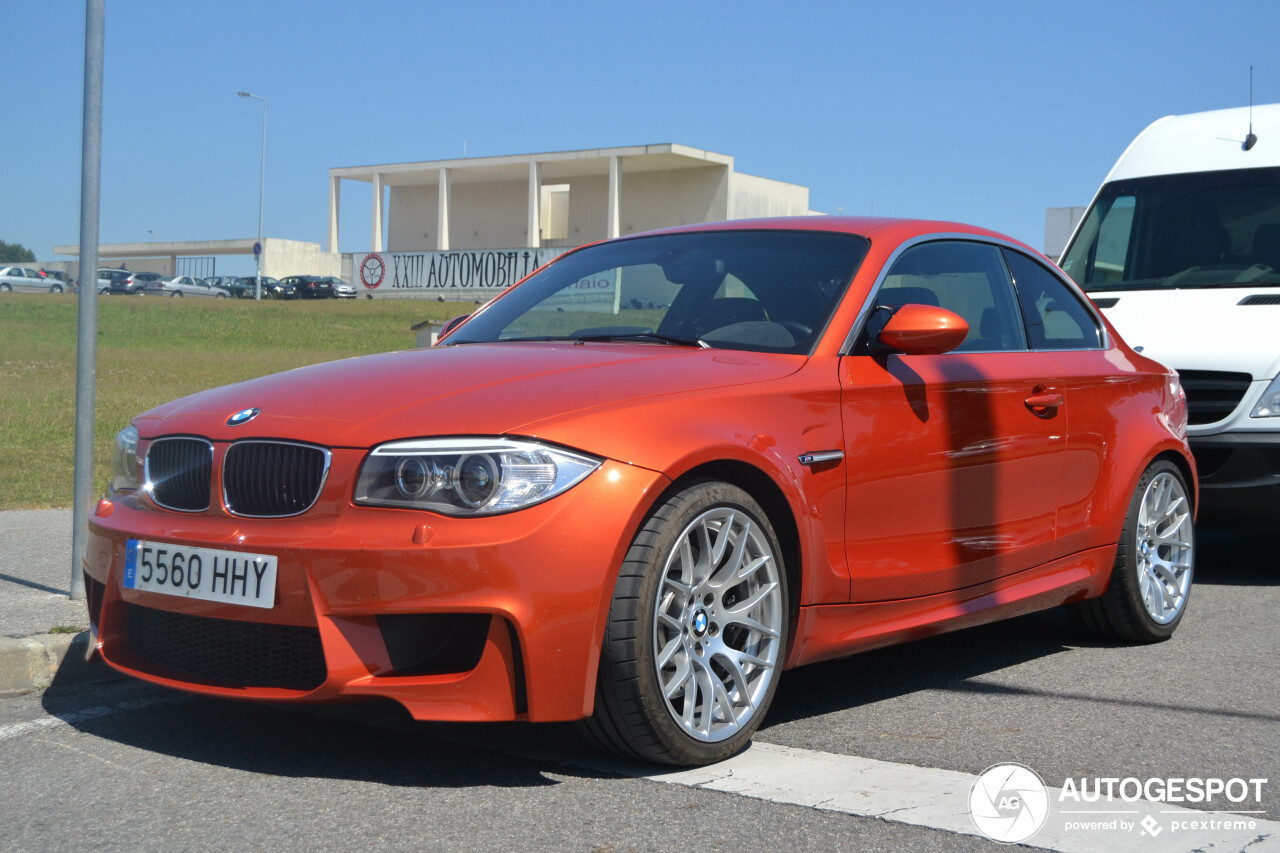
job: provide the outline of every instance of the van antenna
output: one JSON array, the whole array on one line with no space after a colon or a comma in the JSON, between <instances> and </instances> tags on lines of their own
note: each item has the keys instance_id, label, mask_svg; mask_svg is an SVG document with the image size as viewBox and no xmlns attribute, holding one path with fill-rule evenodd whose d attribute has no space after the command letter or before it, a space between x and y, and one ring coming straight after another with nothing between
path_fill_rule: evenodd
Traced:
<instances>
[{"instance_id":1,"label":"van antenna","mask_svg":"<svg viewBox=\"0 0 1280 853\"><path fill-rule=\"evenodd\" d=\"M1250 69L1249 92L1249 131L1244 142L1242 147L1244 151L1248 151L1252 149L1257 141L1257 136L1253 133L1252 118L1253 86L1253 67L1251 64Z\"/></svg>"}]
</instances>

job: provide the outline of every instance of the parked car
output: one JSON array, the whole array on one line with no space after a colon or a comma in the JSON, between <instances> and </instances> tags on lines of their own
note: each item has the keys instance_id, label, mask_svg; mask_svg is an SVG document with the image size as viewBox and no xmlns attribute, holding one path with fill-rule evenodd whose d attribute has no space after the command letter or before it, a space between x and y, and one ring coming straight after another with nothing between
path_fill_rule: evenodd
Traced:
<instances>
[{"instance_id":1,"label":"parked car","mask_svg":"<svg viewBox=\"0 0 1280 853\"><path fill-rule=\"evenodd\" d=\"M323 277L306 275L287 277L281 280L281 284L293 288L295 296L299 298L328 298L333 296L333 284Z\"/></svg>"},{"instance_id":2,"label":"parked car","mask_svg":"<svg viewBox=\"0 0 1280 853\"><path fill-rule=\"evenodd\" d=\"M160 282L161 293L173 297L182 297L187 296L221 298L228 298L231 294L226 288L213 286L206 280L189 276L177 276Z\"/></svg>"},{"instance_id":3,"label":"parked car","mask_svg":"<svg viewBox=\"0 0 1280 853\"><path fill-rule=\"evenodd\" d=\"M1280 336L1275 305L1280 304L1280 154L1274 144L1243 144L1239 138L1249 126L1260 140L1273 141L1280 135L1280 103L1170 117L1155 121L1128 146L1104 181L1063 254L1062 268L1077 281L1129 341L1178 370L1188 396L1190 445L1197 458L1205 511L1220 521L1271 524L1280 521Z\"/></svg>"},{"instance_id":4,"label":"parked car","mask_svg":"<svg viewBox=\"0 0 1280 853\"><path fill-rule=\"evenodd\" d=\"M340 277L328 276L322 278L329 283L332 289L332 296L339 298L349 298L354 299L357 295L357 291L355 287L345 282Z\"/></svg>"},{"instance_id":5,"label":"parked car","mask_svg":"<svg viewBox=\"0 0 1280 853\"><path fill-rule=\"evenodd\" d=\"M117 435L111 490L90 515L85 570L92 647L112 667L146 681L203 694L282 703L386 696L421 720L580 720L600 743L634 758L677 764L716 762L743 748L766 714L783 669L1067 603L1102 637L1144 643L1169 638L1186 612L1194 561L1195 466L1186 444L1186 404L1176 373L1125 345L1070 280L1036 251L993 232L952 222L810 217L707 224L601 242L571 251L489 302L430 348L347 359L206 391L142 413Z\"/></svg>"},{"instance_id":6,"label":"parked car","mask_svg":"<svg viewBox=\"0 0 1280 853\"><path fill-rule=\"evenodd\" d=\"M38 270L29 267L13 266L0 267L0 292L12 291L17 292L27 291L40 292L63 293L66 289L66 284L58 279L42 276Z\"/></svg>"},{"instance_id":7,"label":"parked car","mask_svg":"<svg viewBox=\"0 0 1280 853\"><path fill-rule=\"evenodd\" d=\"M254 276L245 276L237 279L238 286L240 290L239 296L246 298L255 298L257 294L257 278ZM269 277L263 277L262 298L268 298L271 296L270 285L277 280Z\"/></svg>"},{"instance_id":8,"label":"parked car","mask_svg":"<svg viewBox=\"0 0 1280 853\"><path fill-rule=\"evenodd\" d=\"M136 288L137 292L155 294L160 293L160 284L166 279L162 274L153 272L133 272L125 281L125 285Z\"/></svg>"},{"instance_id":9,"label":"parked car","mask_svg":"<svg viewBox=\"0 0 1280 853\"><path fill-rule=\"evenodd\" d=\"M253 298L253 285L243 278L238 276L215 276L203 279L211 286L225 290L232 296L238 298Z\"/></svg>"},{"instance_id":10,"label":"parked car","mask_svg":"<svg viewBox=\"0 0 1280 853\"><path fill-rule=\"evenodd\" d=\"M113 285L118 286L132 274L129 271L120 269L98 269L96 279L99 295L106 295L112 292Z\"/></svg>"}]
</instances>

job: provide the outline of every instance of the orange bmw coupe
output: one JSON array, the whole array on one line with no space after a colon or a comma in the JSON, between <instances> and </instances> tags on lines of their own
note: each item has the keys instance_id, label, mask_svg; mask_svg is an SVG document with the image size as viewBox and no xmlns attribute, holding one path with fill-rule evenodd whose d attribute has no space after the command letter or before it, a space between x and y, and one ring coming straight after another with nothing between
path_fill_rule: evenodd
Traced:
<instances>
[{"instance_id":1,"label":"orange bmw coupe","mask_svg":"<svg viewBox=\"0 0 1280 853\"><path fill-rule=\"evenodd\" d=\"M1193 572L1195 467L1186 443L1186 401L1176 373L1129 348L1069 279L1035 250L987 230L946 222L822 217L703 224L588 245L542 268L448 332L437 347L337 361L195 394L141 414L118 435L112 485L91 516L84 568L96 654L136 678L208 695L282 702L388 697L424 721L579 721L600 744L628 756L675 764L713 763L744 747L765 716L784 669L1064 604L1091 630L1118 641L1151 642L1168 638L1184 615Z\"/></svg>"}]
</instances>

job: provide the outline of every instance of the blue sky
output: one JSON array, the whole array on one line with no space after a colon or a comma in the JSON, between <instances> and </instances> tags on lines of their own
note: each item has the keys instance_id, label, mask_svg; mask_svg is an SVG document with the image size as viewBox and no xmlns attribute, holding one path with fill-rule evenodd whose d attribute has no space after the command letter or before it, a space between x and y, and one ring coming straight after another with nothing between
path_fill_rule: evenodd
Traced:
<instances>
[{"instance_id":1,"label":"blue sky","mask_svg":"<svg viewBox=\"0 0 1280 853\"><path fill-rule=\"evenodd\" d=\"M953 219L985 225L1041 248L1046 206L1086 205L1108 168L1138 130L1162 115L1245 105L1249 64L1255 65L1254 102L1280 102L1280 60L1274 59L1280 14L1278 2L937 2L647 3L473 2L220 2L107 0L101 227L102 242L252 237L257 227L261 105L235 95L241 88L269 98L264 232L271 236L324 243L329 167L454 158L558 150L673 142L733 155L737 170L810 186L814 210ZM52 246L78 242L85 3L72 0L0 0L8 33L21 35L23 60L3 65L11 132L0 134L0 237L53 260ZM347 181L343 189L342 251L368 250L370 189Z\"/></svg>"}]
</instances>

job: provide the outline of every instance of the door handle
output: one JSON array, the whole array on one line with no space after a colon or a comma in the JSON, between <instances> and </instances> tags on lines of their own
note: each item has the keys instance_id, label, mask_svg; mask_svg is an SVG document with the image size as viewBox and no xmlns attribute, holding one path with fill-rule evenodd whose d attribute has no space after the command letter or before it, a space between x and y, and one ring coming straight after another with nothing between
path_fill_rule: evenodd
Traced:
<instances>
[{"instance_id":1,"label":"door handle","mask_svg":"<svg viewBox=\"0 0 1280 853\"><path fill-rule=\"evenodd\" d=\"M1038 390L1024 400L1025 404L1036 416L1045 416L1055 413L1058 408L1063 405L1064 400L1061 394Z\"/></svg>"}]
</instances>

